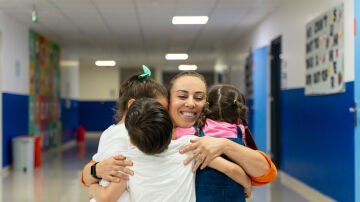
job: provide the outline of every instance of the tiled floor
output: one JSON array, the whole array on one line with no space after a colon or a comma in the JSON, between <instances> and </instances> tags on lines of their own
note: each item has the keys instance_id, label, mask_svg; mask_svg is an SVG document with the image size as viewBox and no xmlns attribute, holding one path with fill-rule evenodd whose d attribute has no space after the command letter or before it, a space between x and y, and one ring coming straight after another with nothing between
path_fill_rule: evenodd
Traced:
<instances>
[{"instance_id":1,"label":"tiled floor","mask_svg":"<svg viewBox=\"0 0 360 202\"><path fill-rule=\"evenodd\" d=\"M52 151L43 155L41 167L37 168L32 172L25 173L21 171L6 170L1 173L2 177L0 192L1 201L6 202L80 202L89 201L87 195L87 189L83 187L79 181L82 167L90 160L92 155L97 149L98 138L94 138L92 133L91 138L87 138L86 144L80 145L73 144L73 145L58 151ZM253 196L250 202L304 202L308 201L292 190L281 184L281 180L279 179L269 185L258 188L254 188L253 192Z\"/></svg>"}]
</instances>

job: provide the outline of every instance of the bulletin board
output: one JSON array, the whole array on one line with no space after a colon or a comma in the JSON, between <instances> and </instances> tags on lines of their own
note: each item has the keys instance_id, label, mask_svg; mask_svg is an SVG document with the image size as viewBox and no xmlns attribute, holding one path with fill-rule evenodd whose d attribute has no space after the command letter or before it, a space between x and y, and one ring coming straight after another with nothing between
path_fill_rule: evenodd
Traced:
<instances>
[{"instance_id":1,"label":"bulletin board","mask_svg":"<svg viewBox=\"0 0 360 202\"><path fill-rule=\"evenodd\" d=\"M306 59L305 82L306 80L305 89L305 95L318 95L338 93L345 91L344 80L344 5L342 4L335 7L320 15L311 21L306 26Z\"/></svg>"}]
</instances>

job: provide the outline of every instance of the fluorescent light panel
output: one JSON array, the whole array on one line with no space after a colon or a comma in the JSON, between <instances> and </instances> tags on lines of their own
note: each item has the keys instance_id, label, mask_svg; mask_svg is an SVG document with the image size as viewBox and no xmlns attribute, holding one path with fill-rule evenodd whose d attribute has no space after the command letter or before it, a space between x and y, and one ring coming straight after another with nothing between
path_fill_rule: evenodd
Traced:
<instances>
[{"instance_id":1,"label":"fluorescent light panel","mask_svg":"<svg viewBox=\"0 0 360 202\"><path fill-rule=\"evenodd\" d=\"M197 70L197 65L180 65L179 64L178 69L182 71L191 70Z\"/></svg>"},{"instance_id":2,"label":"fluorescent light panel","mask_svg":"<svg viewBox=\"0 0 360 202\"><path fill-rule=\"evenodd\" d=\"M95 65L98 66L115 66L116 64L117 63L113 60L97 60L96 62L95 60Z\"/></svg>"},{"instance_id":3,"label":"fluorescent light panel","mask_svg":"<svg viewBox=\"0 0 360 202\"><path fill-rule=\"evenodd\" d=\"M208 20L208 17L206 16L174 16L172 20L172 24L206 24Z\"/></svg>"},{"instance_id":4,"label":"fluorescent light panel","mask_svg":"<svg viewBox=\"0 0 360 202\"><path fill-rule=\"evenodd\" d=\"M188 58L188 54L184 53L180 53L174 54L175 53L170 53L165 55L166 60L187 60Z\"/></svg>"}]
</instances>

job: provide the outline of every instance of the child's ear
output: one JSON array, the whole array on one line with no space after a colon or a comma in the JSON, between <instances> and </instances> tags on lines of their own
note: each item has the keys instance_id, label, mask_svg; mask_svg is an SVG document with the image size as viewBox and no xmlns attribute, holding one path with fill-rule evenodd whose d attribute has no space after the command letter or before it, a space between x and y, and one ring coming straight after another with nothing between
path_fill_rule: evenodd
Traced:
<instances>
[{"instance_id":1,"label":"child's ear","mask_svg":"<svg viewBox=\"0 0 360 202\"><path fill-rule=\"evenodd\" d=\"M132 105L131 104L136 100L132 98L130 99L129 100L127 104L127 108L128 108Z\"/></svg>"}]
</instances>

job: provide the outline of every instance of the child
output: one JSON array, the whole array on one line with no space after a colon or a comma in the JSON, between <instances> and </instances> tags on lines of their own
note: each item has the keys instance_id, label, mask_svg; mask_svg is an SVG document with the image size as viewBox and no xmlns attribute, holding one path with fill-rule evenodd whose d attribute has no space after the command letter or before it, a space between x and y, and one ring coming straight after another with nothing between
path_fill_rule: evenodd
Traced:
<instances>
[{"instance_id":1,"label":"child","mask_svg":"<svg viewBox=\"0 0 360 202\"><path fill-rule=\"evenodd\" d=\"M115 155L116 154L121 154L130 148L129 136L124 124L128 106L136 99L147 97L156 99L167 108L168 104L167 99L168 94L166 88L161 84L150 78L151 72L146 66L143 66L144 73L131 76L121 83L117 105L115 118L117 123L110 126L101 134L97 152L89 163L84 167L81 180L84 185L88 187L91 183L98 183L98 179L104 178L109 179L109 177L102 176L100 172L96 172L101 163L97 164L97 163ZM128 201L129 195L126 191L121 197L122 201ZM132 174L130 169L127 168L127 174ZM131 166L131 162L127 161L127 166Z\"/></svg>"},{"instance_id":2,"label":"child","mask_svg":"<svg viewBox=\"0 0 360 202\"><path fill-rule=\"evenodd\" d=\"M194 174L191 169L192 165L184 166L182 162L187 157L178 152L180 148L190 143L191 136L185 136L176 140L172 140L173 125L170 117L167 111L160 103L153 99L149 98L141 98L133 102L129 108L125 120L125 126L128 131L130 142L136 147L130 147L121 154L133 161L133 168L135 175L130 177L129 181L122 181L119 183L111 183L106 188L96 184L90 186L89 193L98 201L116 201L126 189L130 194L129 201L195 201L195 187Z\"/></svg>"},{"instance_id":3,"label":"child","mask_svg":"<svg viewBox=\"0 0 360 202\"><path fill-rule=\"evenodd\" d=\"M247 127L247 110L244 97L234 86L225 84L212 86L208 91L207 101L201 114L197 122L196 127L195 135L200 137L205 135L216 137L228 138L239 144L245 145L253 149L258 149L252 137L250 131ZM245 198L251 197L251 181L243 169L243 175L238 175L237 178L228 174L224 174L214 169L208 167L202 170L198 170L196 174L196 191L197 201L209 201L220 200L245 201ZM176 131L177 137L189 134L191 130L182 128ZM222 157L226 159L226 155Z\"/></svg>"}]
</instances>

